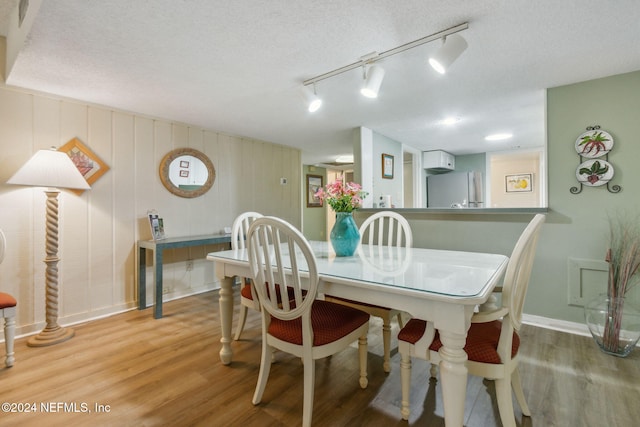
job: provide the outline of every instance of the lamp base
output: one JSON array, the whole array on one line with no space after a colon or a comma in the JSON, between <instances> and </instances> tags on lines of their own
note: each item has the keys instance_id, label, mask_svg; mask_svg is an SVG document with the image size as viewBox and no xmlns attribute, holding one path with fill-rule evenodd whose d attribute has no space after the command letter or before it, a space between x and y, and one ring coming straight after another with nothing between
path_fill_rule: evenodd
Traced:
<instances>
[{"instance_id":1,"label":"lamp base","mask_svg":"<svg viewBox=\"0 0 640 427\"><path fill-rule=\"evenodd\" d=\"M73 329L67 329L56 325L56 328L49 328L47 327L37 335L34 336L28 339L27 345L31 347L41 347L53 345L66 341L73 337L75 333Z\"/></svg>"}]
</instances>

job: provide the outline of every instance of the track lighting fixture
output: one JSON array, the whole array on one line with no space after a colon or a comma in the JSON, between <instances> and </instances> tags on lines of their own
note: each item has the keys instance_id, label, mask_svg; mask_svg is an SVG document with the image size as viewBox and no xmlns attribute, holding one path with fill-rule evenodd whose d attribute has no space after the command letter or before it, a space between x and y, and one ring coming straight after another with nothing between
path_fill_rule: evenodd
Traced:
<instances>
[{"instance_id":1,"label":"track lighting fixture","mask_svg":"<svg viewBox=\"0 0 640 427\"><path fill-rule=\"evenodd\" d=\"M308 107L308 111L312 113L316 111L320 108L322 104L322 100L317 96L316 90L315 83L313 83L313 91L307 86L303 86L302 91L304 97Z\"/></svg>"},{"instance_id":2,"label":"track lighting fixture","mask_svg":"<svg viewBox=\"0 0 640 427\"><path fill-rule=\"evenodd\" d=\"M377 65L371 65L368 70L365 74L365 85L362 87L361 92L362 95L369 98L377 98L380 87L384 78L385 70L381 67Z\"/></svg>"},{"instance_id":3,"label":"track lighting fixture","mask_svg":"<svg viewBox=\"0 0 640 427\"><path fill-rule=\"evenodd\" d=\"M428 60L438 72L443 73L462 53L467 47L467 42L458 33L468 28L468 23L464 23L399 46L381 53L373 52L360 58L359 61L303 81L305 97L310 112L316 111L320 106L322 102L315 92L315 83L360 67L368 67L365 76L365 84L361 91L362 95L372 98L376 98L385 73L384 69L374 64L385 58L408 50L436 40L443 40L443 45L439 51ZM307 86L314 85L313 93Z\"/></svg>"},{"instance_id":4,"label":"track lighting fixture","mask_svg":"<svg viewBox=\"0 0 640 427\"><path fill-rule=\"evenodd\" d=\"M448 68L466 49L468 45L465 39L458 34L453 34L442 38L443 44L437 52L428 59L430 64L439 74L444 74Z\"/></svg>"}]
</instances>

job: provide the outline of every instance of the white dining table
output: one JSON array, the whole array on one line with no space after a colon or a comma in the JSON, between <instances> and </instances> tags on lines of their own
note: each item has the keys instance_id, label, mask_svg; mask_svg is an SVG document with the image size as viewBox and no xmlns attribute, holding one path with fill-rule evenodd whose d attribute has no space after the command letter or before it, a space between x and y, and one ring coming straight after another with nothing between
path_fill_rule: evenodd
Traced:
<instances>
[{"instance_id":1,"label":"white dining table","mask_svg":"<svg viewBox=\"0 0 640 427\"><path fill-rule=\"evenodd\" d=\"M320 278L319 293L331 295L402 310L415 317L433 322L439 333L443 345L439 351L442 359L440 366L445 423L449 427L463 425L464 407L467 382L466 353L464 349L466 336L475 307L486 302L495 287L502 279L508 263L508 257L496 254L414 248L403 248L361 245L352 257L336 257L329 242L311 241ZM222 332L220 356L222 363L229 365L232 361L233 284L235 276L250 277L247 249L238 249L209 253L207 259L215 263L215 274L221 284L219 300Z\"/></svg>"}]
</instances>

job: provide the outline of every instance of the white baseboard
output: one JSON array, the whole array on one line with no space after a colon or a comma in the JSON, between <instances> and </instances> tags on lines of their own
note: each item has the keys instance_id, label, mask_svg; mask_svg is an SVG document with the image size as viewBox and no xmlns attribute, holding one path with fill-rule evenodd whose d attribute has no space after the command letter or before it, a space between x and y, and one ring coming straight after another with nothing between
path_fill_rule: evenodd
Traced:
<instances>
[{"instance_id":1,"label":"white baseboard","mask_svg":"<svg viewBox=\"0 0 640 427\"><path fill-rule=\"evenodd\" d=\"M583 323L579 323L533 315L523 314L523 323L530 325L559 331L577 335L587 336L591 337L588 327Z\"/></svg>"},{"instance_id":2,"label":"white baseboard","mask_svg":"<svg viewBox=\"0 0 640 427\"><path fill-rule=\"evenodd\" d=\"M105 318L128 311L137 309L138 305L137 301L130 302L89 312L76 314L59 318L58 323L64 327L69 327L75 325ZM220 288L220 283L216 281L197 287L179 291L164 295L163 302L165 302L218 289ZM37 334L46 326L46 322L32 323L34 324L23 325L16 328L16 339L25 337ZM4 333L0 329L0 343L4 342ZM153 301L146 305L148 308L153 306Z\"/></svg>"}]
</instances>

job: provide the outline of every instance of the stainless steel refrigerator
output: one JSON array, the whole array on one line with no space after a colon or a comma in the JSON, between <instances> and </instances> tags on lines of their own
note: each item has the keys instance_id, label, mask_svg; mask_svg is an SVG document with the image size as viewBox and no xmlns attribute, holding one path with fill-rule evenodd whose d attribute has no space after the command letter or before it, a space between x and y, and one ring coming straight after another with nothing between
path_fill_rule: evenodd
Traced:
<instances>
[{"instance_id":1,"label":"stainless steel refrigerator","mask_svg":"<svg viewBox=\"0 0 640 427\"><path fill-rule=\"evenodd\" d=\"M472 172L453 172L427 176L427 208L479 208L484 207L483 196L483 188L482 173L478 171Z\"/></svg>"}]
</instances>

